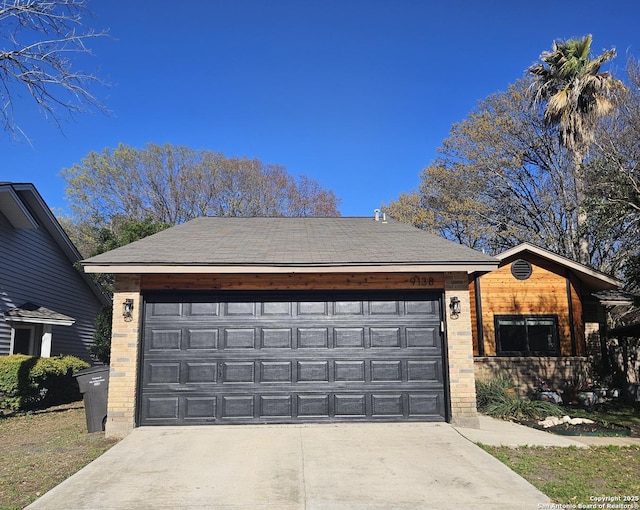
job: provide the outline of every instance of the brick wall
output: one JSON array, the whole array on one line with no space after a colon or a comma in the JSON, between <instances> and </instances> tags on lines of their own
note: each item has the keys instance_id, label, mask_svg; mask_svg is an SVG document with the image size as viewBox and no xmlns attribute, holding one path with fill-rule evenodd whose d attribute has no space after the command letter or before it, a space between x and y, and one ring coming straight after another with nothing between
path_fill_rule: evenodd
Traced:
<instances>
[{"instance_id":1,"label":"brick wall","mask_svg":"<svg viewBox=\"0 0 640 510\"><path fill-rule=\"evenodd\" d=\"M447 352L449 368L450 397L451 405L451 421L454 425L479 428L476 406L474 361L471 328L471 308L468 287L468 278L466 273L446 273L445 278L445 298L444 309L447 334ZM460 300L461 312L457 318L451 318L449 306L450 298L455 296Z\"/></svg>"},{"instance_id":2,"label":"brick wall","mask_svg":"<svg viewBox=\"0 0 640 510\"><path fill-rule=\"evenodd\" d=\"M479 357L474 360L476 375L477 379L486 379L501 375L506 375L512 380L521 395L527 395L533 391L539 378L544 380L552 389L561 389L565 387L564 380L571 381L577 377L583 380L589 379L591 375L591 363L587 357Z\"/></svg>"},{"instance_id":3,"label":"brick wall","mask_svg":"<svg viewBox=\"0 0 640 510\"><path fill-rule=\"evenodd\" d=\"M106 437L113 437L122 438L131 432L135 425L137 372L139 337L141 323L142 299L140 293L140 278L136 275L117 275L113 299L114 307L112 326L112 336L110 374L108 393L108 409L105 433ZM134 309L131 320L125 320L122 311L122 305L126 299L134 299Z\"/></svg>"},{"instance_id":4,"label":"brick wall","mask_svg":"<svg viewBox=\"0 0 640 510\"><path fill-rule=\"evenodd\" d=\"M136 394L141 324L142 300L140 292L140 277L136 275L117 275L114 294L114 306L111 355L111 362L106 431L106 437L124 437L132 431L135 425L136 407ZM451 413L451 421L455 426L479 427L476 407L474 362L471 329L471 311L467 272L445 273L445 299L444 308L447 339L447 351ZM128 298L134 300L134 310L132 320L128 321L122 317L122 303ZM449 312L449 301L454 295L461 301L461 312L457 318L451 318Z\"/></svg>"}]
</instances>

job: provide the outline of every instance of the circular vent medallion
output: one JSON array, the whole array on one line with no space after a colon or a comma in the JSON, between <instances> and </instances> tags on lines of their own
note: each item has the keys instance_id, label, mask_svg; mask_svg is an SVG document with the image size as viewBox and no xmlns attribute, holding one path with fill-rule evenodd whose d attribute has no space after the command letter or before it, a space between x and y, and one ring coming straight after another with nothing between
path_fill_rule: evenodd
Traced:
<instances>
[{"instance_id":1,"label":"circular vent medallion","mask_svg":"<svg viewBox=\"0 0 640 510\"><path fill-rule=\"evenodd\" d=\"M514 277L519 280L526 280L531 276L532 272L532 268L531 263L527 261L522 259L518 259L512 263L511 268L511 272Z\"/></svg>"}]
</instances>

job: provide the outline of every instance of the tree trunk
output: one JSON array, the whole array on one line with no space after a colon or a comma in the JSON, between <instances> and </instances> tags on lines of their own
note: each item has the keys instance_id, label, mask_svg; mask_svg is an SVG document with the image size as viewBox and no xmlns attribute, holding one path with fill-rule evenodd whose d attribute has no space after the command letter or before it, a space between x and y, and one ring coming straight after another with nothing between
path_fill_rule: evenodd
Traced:
<instances>
[{"instance_id":1,"label":"tree trunk","mask_svg":"<svg viewBox=\"0 0 640 510\"><path fill-rule=\"evenodd\" d=\"M586 198L584 177L583 172L583 163L584 159L580 151L573 150L574 176L576 197L578 210L577 219L577 230L578 250L579 262L584 265L590 265L590 261L589 243L587 229L587 213L585 207L585 198Z\"/></svg>"}]
</instances>

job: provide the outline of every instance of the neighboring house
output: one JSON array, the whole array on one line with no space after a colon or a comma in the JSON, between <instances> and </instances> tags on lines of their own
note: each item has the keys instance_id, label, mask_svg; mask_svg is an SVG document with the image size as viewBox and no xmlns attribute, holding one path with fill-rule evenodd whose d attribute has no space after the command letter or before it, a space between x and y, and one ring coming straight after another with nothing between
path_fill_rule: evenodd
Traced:
<instances>
[{"instance_id":1,"label":"neighboring house","mask_svg":"<svg viewBox=\"0 0 640 510\"><path fill-rule=\"evenodd\" d=\"M115 274L114 311L106 435L123 437L138 425L159 425L332 422L339 421L445 421L477 427L468 276L497 269L498 260L402 223L377 218L199 218L82 262L86 272Z\"/></svg>"},{"instance_id":2,"label":"neighboring house","mask_svg":"<svg viewBox=\"0 0 640 510\"><path fill-rule=\"evenodd\" d=\"M626 397L636 401L640 401L640 305L640 297L633 294L626 294L616 301L612 302L610 306L622 308L626 313L619 314L617 327L608 331L609 341L607 347L607 353L615 371L619 384L626 386Z\"/></svg>"},{"instance_id":3,"label":"neighboring house","mask_svg":"<svg viewBox=\"0 0 640 510\"><path fill-rule=\"evenodd\" d=\"M89 349L95 329L95 321L99 309L111 303L90 277L74 267L81 256L32 184L0 183L0 355L23 353L35 356L46 357L62 354L73 355L90 362Z\"/></svg>"},{"instance_id":4,"label":"neighboring house","mask_svg":"<svg viewBox=\"0 0 640 510\"><path fill-rule=\"evenodd\" d=\"M579 376L586 377L590 369L589 356L599 352L606 336L605 308L593 293L620 288L620 282L588 267L525 242L497 256L501 266L492 273L477 275L471 280L469 289L474 305L472 315L473 346L477 377L485 378L500 373L508 373L523 390L532 390L539 378L556 387Z\"/></svg>"}]
</instances>

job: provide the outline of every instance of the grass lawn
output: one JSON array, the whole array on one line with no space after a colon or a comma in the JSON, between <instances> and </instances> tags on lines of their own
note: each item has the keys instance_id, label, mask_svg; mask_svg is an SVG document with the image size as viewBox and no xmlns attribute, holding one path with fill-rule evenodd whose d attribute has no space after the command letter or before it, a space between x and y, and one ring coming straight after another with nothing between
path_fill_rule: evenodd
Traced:
<instances>
[{"instance_id":1,"label":"grass lawn","mask_svg":"<svg viewBox=\"0 0 640 510\"><path fill-rule=\"evenodd\" d=\"M531 483L557 503L562 504L583 505L594 504L592 497L615 496L632 498L627 501L622 500L610 504L626 504L631 506L619 508L640 508L640 446L624 447L613 446L584 448L553 448L531 447L523 448L493 447L482 445L483 448Z\"/></svg>"},{"instance_id":2,"label":"grass lawn","mask_svg":"<svg viewBox=\"0 0 640 510\"><path fill-rule=\"evenodd\" d=\"M21 509L89 463L115 444L118 440L106 439L103 432L88 434L86 430L85 412L82 401L26 414L0 415L0 509Z\"/></svg>"},{"instance_id":3,"label":"grass lawn","mask_svg":"<svg viewBox=\"0 0 640 510\"><path fill-rule=\"evenodd\" d=\"M552 499L555 503L569 505L590 505L595 503L617 505L615 504L631 505L622 508L640 508L640 446L608 446L585 448L550 448L534 447L520 448L494 447L480 445L486 450L523 477ZM567 414L573 417L584 417L603 422L624 425L630 428L632 437L640 437L640 407L622 404L614 402L585 409L577 407L565 408ZM621 501L592 501L592 497L620 497Z\"/></svg>"}]
</instances>

